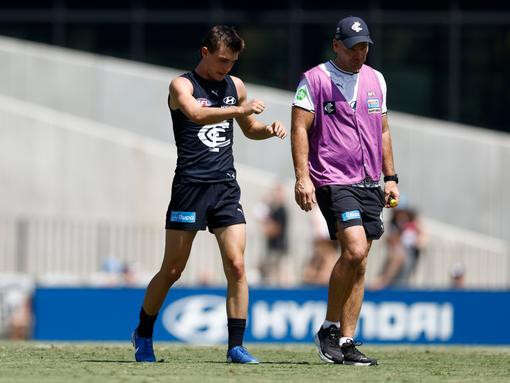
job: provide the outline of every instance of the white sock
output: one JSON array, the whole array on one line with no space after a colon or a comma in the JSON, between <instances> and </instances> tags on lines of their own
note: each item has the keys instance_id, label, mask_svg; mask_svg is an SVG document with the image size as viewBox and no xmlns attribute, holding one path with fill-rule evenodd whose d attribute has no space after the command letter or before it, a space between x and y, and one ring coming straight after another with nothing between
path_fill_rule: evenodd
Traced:
<instances>
[{"instance_id":1,"label":"white sock","mask_svg":"<svg viewBox=\"0 0 510 383\"><path fill-rule=\"evenodd\" d=\"M334 325L338 328L340 328L340 322L333 322L326 320L325 319L322 325L322 328L328 328L332 325Z\"/></svg>"},{"instance_id":2,"label":"white sock","mask_svg":"<svg viewBox=\"0 0 510 383\"><path fill-rule=\"evenodd\" d=\"M351 337L341 337L339 342L340 346L341 346L348 341L348 340L353 341L353 338Z\"/></svg>"}]
</instances>

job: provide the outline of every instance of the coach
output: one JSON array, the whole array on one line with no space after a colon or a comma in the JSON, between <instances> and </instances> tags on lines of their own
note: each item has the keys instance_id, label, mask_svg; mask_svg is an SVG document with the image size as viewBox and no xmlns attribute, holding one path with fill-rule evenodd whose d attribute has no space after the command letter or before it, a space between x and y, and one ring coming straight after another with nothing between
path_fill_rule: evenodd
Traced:
<instances>
[{"instance_id":1,"label":"coach","mask_svg":"<svg viewBox=\"0 0 510 383\"><path fill-rule=\"evenodd\" d=\"M296 201L303 210L310 211L317 202L328 225L331 238L338 240L342 253L334 267L330 277L326 318L315 338L320 358L326 362L356 365L375 365L378 361L365 355L356 348L360 345L353 338L363 299L365 274L368 254L373 240L380 238L384 231L381 213L384 206L390 207L390 199L397 205L399 196L397 185L398 179L394 169L391 139L387 118L386 97L386 83L381 73L364 64L372 41L368 27L362 19L350 16L339 21L332 44L336 57L305 72L295 95L292 111L292 152L296 177L295 190ZM384 175L384 192L379 185L382 171Z\"/></svg>"}]
</instances>

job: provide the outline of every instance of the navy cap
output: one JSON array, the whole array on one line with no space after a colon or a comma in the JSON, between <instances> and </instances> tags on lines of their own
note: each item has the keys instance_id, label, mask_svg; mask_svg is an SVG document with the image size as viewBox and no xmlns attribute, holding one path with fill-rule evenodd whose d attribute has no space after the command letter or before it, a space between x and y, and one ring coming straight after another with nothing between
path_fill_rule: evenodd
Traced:
<instances>
[{"instance_id":1,"label":"navy cap","mask_svg":"<svg viewBox=\"0 0 510 383\"><path fill-rule=\"evenodd\" d=\"M347 48L351 48L358 43L365 42L373 44L373 41L371 40L369 30L367 25L360 17L349 16L339 21L337 25L335 35L335 39L341 41Z\"/></svg>"}]
</instances>

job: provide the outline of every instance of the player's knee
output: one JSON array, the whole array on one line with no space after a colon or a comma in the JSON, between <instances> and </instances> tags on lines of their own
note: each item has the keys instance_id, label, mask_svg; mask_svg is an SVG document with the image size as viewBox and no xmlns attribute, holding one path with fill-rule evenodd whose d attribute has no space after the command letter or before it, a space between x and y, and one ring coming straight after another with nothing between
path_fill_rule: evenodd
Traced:
<instances>
[{"instance_id":1,"label":"player's knee","mask_svg":"<svg viewBox=\"0 0 510 383\"><path fill-rule=\"evenodd\" d=\"M366 272L367 261L367 257L365 256L361 262L359 264L356 269L357 274L360 276L364 276Z\"/></svg>"},{"instance_id":2,"label":"player's knee","mask_svg":"<svg viewBox=\"0 0 510 383\"><path fill-rule=\"evenodd\" d=\"M239 280L245 278L245 269L244 260L242 259L237 259L229 262L229 263L225 269L226 274L228 279Z\"/></svg>"},{"instance_id":3,"label":"player's knee","mask_svg":"<svg viewBox=\"0 0 510 383\"><path fill-rule=\"evenodd\" d=\"M361 244L359 245L353 245L349 247L349 248L342 252L342 257L345 257L345 259L349 264L351 266L357 268L361 267L367 255L367 247Z\"/></svg>"},{"instance_id":4,"label":"player's knee","mask_svg":"<svg viewBox=\"0 0 510 383\"><path fill-rule=\"evenodd\" d=\"M173 265L168 267L160 269L160 273L169 283L173 283L179 279L182 273L184 268L181 266L177 265Z\"/></svg>"}]
</instances>

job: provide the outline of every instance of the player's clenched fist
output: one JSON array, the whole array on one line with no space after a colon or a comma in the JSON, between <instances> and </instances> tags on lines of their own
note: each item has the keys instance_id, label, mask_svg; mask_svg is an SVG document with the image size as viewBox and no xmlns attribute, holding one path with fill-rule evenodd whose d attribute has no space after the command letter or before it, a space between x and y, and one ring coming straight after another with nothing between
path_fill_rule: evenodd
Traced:
<instances>
[{"instance_id":1,"label":"player's clenched fist","mask_svg":"<svg viewBox=\"0 0 510 383\"><path fill-rule=\"evenodd\" d=\"M275 136L279 138L283 139L287 136L287 132L283 124L279 121L276 121L266 127L272 136Z\"/></svg>"},{"instance_id":2,"label":"player's clenched fist","mask_svg":"<svg viewBox=\"0 0 510 383\"><path fill-rule=\"evenodd\" d=\"M244 115L248 116L254 113L259 114L263 112L265 108L265 105L263 101L259 100L253 99L243 106Z\"/></svg>"}]
</instances>

